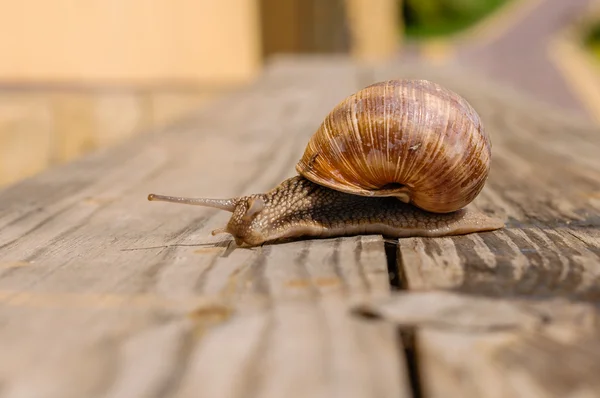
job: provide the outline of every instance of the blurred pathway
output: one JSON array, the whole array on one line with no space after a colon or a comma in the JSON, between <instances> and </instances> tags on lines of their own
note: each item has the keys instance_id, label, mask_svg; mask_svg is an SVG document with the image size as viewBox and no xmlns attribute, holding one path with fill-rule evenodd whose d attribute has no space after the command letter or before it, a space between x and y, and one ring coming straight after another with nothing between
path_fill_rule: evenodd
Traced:
<instances>
[{"instance_id":1,"label":"blurred pathway","mask_svg":"<svg viewBox=\"0 0 600 398\"><path fill-rule=\"evenodd\" d=\"M452 47L449 61L465 66L493 79L524 91L549 103L571 110L585 113L585 107L550 57L549 45L554 36L573 23L585 12L591 0L539 0L538 4L517 20L505 22L493 39L485 40L481 43L477 40L461 42ZM416 57L425 60L425 55L421 52L409 49L403 56L410 58Z\"/></svg>"}]
</instances>

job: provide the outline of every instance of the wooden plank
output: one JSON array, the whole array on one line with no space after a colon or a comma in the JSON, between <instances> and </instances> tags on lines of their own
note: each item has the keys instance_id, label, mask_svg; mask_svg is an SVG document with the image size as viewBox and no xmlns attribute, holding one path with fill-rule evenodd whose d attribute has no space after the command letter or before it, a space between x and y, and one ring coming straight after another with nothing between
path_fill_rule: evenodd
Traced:
<instances>
[{"instance_id":1,"label":"wooden plank","mask_svg":"<svg viewBox=\"0 0 600 398\"><path fill-rule=\"evenodd\" d=\"M426 76L454 89L470 101L480 114L486 127L492 138L492 165L488 182L474 204L485 212L507 220L507 227L494 232L443 239L409 239L401 241L400 256L405 263L415 264L405 267L410 288L445 287L486 294L568 294L597 300L596 283L600 250L600 156L600 127L569 119L558 110L544 107L500 88L481 90L477 81L454 78L424 69L422 76ZM378 78L389 72L382 71Z\"/></svg>"},{"instance_id":2,"label":"wooden plank","mask_svg":"<svg viewBox=\"0 0 600 398\"><path fill-rule=\"evenodd\" d=\"M545 306L550 314L543 325L533 330L511 330L501 333L462 331L425 327L416 329L417 357L423 390L426 397L596 397L599 386L596 377L600 355L596 307L587 306L589 325L578 318L578 301L597 304L600 300L598 285L600 268L600 127L582 122L561 111L533 101L507 89L491 85L471 76L468 80L447 69L444 73L424 67L417 69L391 66L374 71L373 80L395 77L416 77L434 80L462 94L479 112L492 139L492 166L488 183L474 204L484 212L507 220L506 228L493 232L439 239L410 238L398 240L398 259L404 285L411 291L442 289L466 294L450 313L453 319L459 313L467 319L491 319L501 323L511 318L500 310L510 297L535 298L541 302L531 306L538 312L538 305ZM412 303L423 312L428 304L436 307L428 319L450 318L440 297ZM552 315L556 310L572 321L555 322ZM559 304L542 300L561 297L576 301ZM477 310L473 310L484 297L496 297ZM394 312L394 320L403 317Z\"/></svg>"},{"instance_id":3,"label":"wooden plank","mask_svg":"<svg viewBox=\"0 0 600 398\"><path fill-rule=\"evenodd\" d=\"M446 291L410 291L358 306L361 314L384 319L409 332L416 332L417 363L421 373L422 393L424 397L596 397L600 386L598 378L600 347L598 336L600 324L597 309L594 305L582 302L576 303L563 299L540 300L533 298L493 298Z\"/></svg>"},{"instance_id":4,"label":"wooden plank","mask_svg":"<svg viewBox=\"0 0 600 398\"><path fill-rule=\"evenodd\" d=\"M52 115L46 103L38 98L33 98L27 94L11 92L10 94L3 92L0 95L0 187L20 179L25 178L40 172L50 165L52 160L50 149L53 137L52 124Z\"/></svg>"},{"instance_id":5,"label":"wooden plank","mask_svg":"<svg viewBox=\"0 0 600 398\"><path fill-rule=\"evenodd\" d=\"M387 324L366 322L351 317L346 309L354 300L389 295L387 265L381 237L356 238L231 250L226 236L212 237L210 231L225 224L229 214L213 210L146 202L148 192L225 197L267 190L295 172L293 168L306 141L333 105L358 88L358 70L340 59L329 62L316 60L303 66L281 61L253 86L230 95L165 131L138 136L128 143L50 171L0 192L0 353L0 394L4 397L113 397L204 396L235 397L306 396L409 397L406 374L394 328Z\"/></svg>"},{"instance_id":6,"label":"wooden plank","mask_svg":"<svg viewBox=\"0 0 600 398\"><path fill-rule=\"evenodd\" d=\"M178 396L269 397L343 396L354 397L408 397L403 365L399 360L395 330L391 326L357 321L347 311L352 302L369 297L387 297L389 287L386 261L381 240L375 236L334 240L308 241L263 247L233 262L220 257L205 280L206 290L222 285L230 303L242 303L251 308L250 300L265 310L250 311L209 332L191 355L190 366ZM237 273L227 269L237 266ZM233 279L224 280L224 274Z\"/></svg>"}]
</instances>

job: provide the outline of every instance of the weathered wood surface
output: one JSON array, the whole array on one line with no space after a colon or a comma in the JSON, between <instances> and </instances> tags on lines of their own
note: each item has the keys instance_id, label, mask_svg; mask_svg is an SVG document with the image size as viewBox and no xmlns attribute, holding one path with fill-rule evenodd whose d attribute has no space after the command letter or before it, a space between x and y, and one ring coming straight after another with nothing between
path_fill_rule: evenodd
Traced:
<instances>
[{"instance_id":1,"label":"weathered wood surface","mask_svg":"<svg viewBox=\"0 0 600 398\"><path fill-rule=\"evenodd\" d=\"M0 192L0 397L411 397L597 397L600 345L597 313L600 267L600 131L507 91L474 80L463 72L445 74L419 66L360 67L342 58L280 59L257 84L226 97L166 130L141 136L124 145L51 171ZM227 236L210 236L210 231L223 225L230 215L214 210L147 202L150 191L189 196L227 197L267 190L291 174L308 138L331 108L345 96L375 81L402 76L432 78L466 96L481 115L494 140L492 174L475 206L508 222L501 231L442 239L404 239L391 243L378 236L302 241L250 249L232 249ZM402 293L391 292L387 266L398 260L398 271L390 280Z\"/></svg>"},{"instance_id":2,"label":"weathered wood surface","mask_svg":"<svg viewBox=\"0 0 600 398\"><path fill-rule=\"evenodd\" d=\"M401 296L370 309L396 323L408 325L414 330L423 395L429 397L595 397L600 395L600 326L597 311L600 300L600 129L570 119L554 109L534 104L502 88L485 89L485 84L454 75L420 69L418 76L439 81L463 94L476 107L492 137L493 147L492 171L486 189L475 202L480 209L507 220L507 228L494 232L439 239L412 238L399 240L397 258L407 290L428 291L439 289L462 294L458 296L425 293L412 297ZM383 68L374 73L375 79L384 79L399 72ZM417 76L415 72L407 71L404 76Z\"/></svg>"},{"instance_id":3,"label":"weathered wood surface","mask_svg":"<svg viewBox=\"0 0 600 398\"><path fill-rule=\"evenodd\" d=\"M600 325L596 306L589 303L571 302L564 299L506 298L489 297L446 291L400 292L391 297L358 308L360 313L386 320L397 325L408 335L412 335L421 388L421 395L427 397L597 397L600 385L597 375L600 370L600 342L598 335Z\"/></svg>"},{"instance_id":4,"label":"weathered wood surface","mask_svg":"<svg viewBox=\"0 0 600 398\"><path fill-rule=\"evenodd\" d=\"M229 214L208 209L151 203L145 199L152 190L183 195L231 196L268 190L293 172L306 140L332 106L360 86L356 67L345 63L324 63L300 70L281 65L254 86L226 98L164 132L135 139L132 143L28 180L0 193L0 234L0 396L53 398L132 397L410 397L400 346L393 325L364 322L345 311L354 301L390 294L387 264L382 237L362 237L316 242L308 241L248 250L232 250L209 232L225 223Z\"/></svg>"}]
</instances>

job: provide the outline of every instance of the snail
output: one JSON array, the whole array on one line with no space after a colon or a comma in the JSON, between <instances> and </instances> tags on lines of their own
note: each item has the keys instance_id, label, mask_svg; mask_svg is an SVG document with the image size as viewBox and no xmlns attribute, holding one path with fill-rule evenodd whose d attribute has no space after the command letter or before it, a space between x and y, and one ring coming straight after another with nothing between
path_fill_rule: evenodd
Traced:
<instances>
[{"instance_id":1,"label":"snail","mask_svg":"<svg viewBox=\"0 0 600 398\"><path fill-rule=\"evenodd\" d=\"M380 82L368 86L344 99L329 113L309 140L303 155L296 165L297 175L287 179L268 192L228 199L188 198L150 194L147 199L210 207L233 212L226 227L213 230L211 234L231 233L238 246L256 246L269 242L293 240L299 238L335 237L362 234L377 234L393 238L414 237L440 237L501 229L504 223L467 206L481 191L488 177L491 158L491 142L477 113L467 101L454 92L428 80L399 79Z\"/></svg>"}]
</instances>

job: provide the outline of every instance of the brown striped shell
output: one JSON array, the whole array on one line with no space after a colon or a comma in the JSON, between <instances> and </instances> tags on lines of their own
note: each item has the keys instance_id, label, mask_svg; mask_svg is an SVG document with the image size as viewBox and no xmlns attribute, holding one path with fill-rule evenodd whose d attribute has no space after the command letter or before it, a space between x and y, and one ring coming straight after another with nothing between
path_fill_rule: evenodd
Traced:
<instances>
[{"instance_id":1,"label":"brown striped shell","mask_svg":"<svg viewBox=\"0 0 600 398\"><path fill-rule=\"evenodd\" d=\"M339 191L365 196L393 196L430 212L447 213L463 208L479 194L488 176L491 158L491 142L477 113L467 101L457 94L435 83L425 80L391 80L371 85L348 97L335 107L309 141L304 153L296 168L299 174L316 183Z\"/></svg>"}]
</instances>

